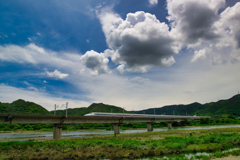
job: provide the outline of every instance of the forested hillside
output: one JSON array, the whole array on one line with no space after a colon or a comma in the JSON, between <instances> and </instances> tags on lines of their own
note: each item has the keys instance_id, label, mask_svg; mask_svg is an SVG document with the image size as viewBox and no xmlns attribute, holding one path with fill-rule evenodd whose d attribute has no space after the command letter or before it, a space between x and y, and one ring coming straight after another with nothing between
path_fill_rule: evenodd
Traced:
<instances>
[{"instance_id":1,"label":"forested hillside","mask_svg":"<svg viewBox=\"0 0 240 160\"><path fill-rule=\"evenodd\" d=\"M123 109L122 108L111 105L109 105L101 103L94 103L89 106L90 107L76 108L72 109L68 109L68 115L71 116L80 116L93 112L104 112L111 113L111 111L115 113L122 113L123 111ZM56 115L64 115L66 114L66 110L57 110L56 113ZM54 111L51 111L52 114L54 114ZM124 110L126 114L126 112L128 111Z\"/></svg>"},{"instance_id":2,"label":"forested hillside","mask_svg":"<svg viewBox=\"0 0 240 160\"><path fill-rule=\"evenodd\" d=\"M171 115L175 114L176 115L191 115L195 114L195 112L201 109L203 109L207 107L199 103L196 102L191 104L185 105L174 105L166 106L159 108L152 108L144 110L138 111L134 111L134 113L141 114L145 113L146 114L154 114L154 110L155 110L155 114L161 115L162 114Z\"/></svg>"},{"instance_id":3,"label":"forested hillside","mask_svg":"<svg viewBox=\"0 0 240 160\"><path fill-rule=\"evenodd\" d=\"M238 116L240 116L240 95L238 94L229 99L225 100L220 100L216 102L213 102L204 104L206 107L207 108L197 111L197 115L198 114L209 116L220 116L228 114Z\"/></svg>"},{"instance_id":4,"label":"forested hillside","mask_svg":"<svg viewBox=\"0 0 240 160\"><path fill-rule=\"evenodd\" d=\"M216 102L212 102L204 104L197 103L197 102L185 105L171 105L162 107L152 108L147 109L138 111L128 111L124 110L125 113L148 114L154 114L154 109L156 114L160 115L162 114L171 115L175 114L176 115L196 115L195 114L202 116L216 116L221 117L225 116L230 115L240 116L240 95L238 94L229 99L224 100L220 100ZM76 108L72 109L68 109L68 116L82 116L89 113L94 112L106 112L110 113L112 111L115 113L123 113L123 108L111 105L100 103L93 103L88 107ZM32 114L53 115L55 111L48 111L41 106L37 104L19 99L11 103L10 105L15 107L14 108L11 113L24 114ZM9 108L8 110L9 103L0 103L0 113L9 113ZM63 110L57 110L55 115L65 115L67 111ZM148 106L145 107L148 108Z\"/></svg>"},{"instance_id":5,"label":"forested hillside","mask_svg":"<svg viewBox=\"0 0 240 160\"><path fill-rule=\"evenodd\" d=\"M47 110L41 106L33 102L23 101L25 100L20 99L18 100L17 100L9 104L9 103L1 103L0 101L0 113L9 113L9 105L12 107L11 112L14 114L36 114L47 115L51 115L51 113Z\"/></svg>"}]
</instances>

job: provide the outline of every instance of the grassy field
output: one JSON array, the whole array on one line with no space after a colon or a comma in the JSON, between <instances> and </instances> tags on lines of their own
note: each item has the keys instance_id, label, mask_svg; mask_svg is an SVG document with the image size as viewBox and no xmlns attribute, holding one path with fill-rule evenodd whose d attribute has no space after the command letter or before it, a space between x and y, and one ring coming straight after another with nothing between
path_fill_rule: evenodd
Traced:
<instances>
[{"instance_id":1,"label":"grassy field","mask_svg":"<svg viewBox=\"0 0 240 160\"><path fill-rule=\"evenodd\" d=\"M217 152L223 150L240 146L240 128L226 128L222 129L199 130L185 131L174 131L152 132L129 134L113 136L114 135L79 138L56 140L37 141L13 142L0 142L0 151L1 159L37 159L61 159L90 159L92 158L97 159L101 158L116 159L129 158L127 159L138 158L176 154L178 159L186 159L180 154L183 153L210 152L216 152L216 156L211 154L211 158L223 156L226 156L231 153L225 153ZM236 155L240 153L240 151L238 150L230 154ZM208 159L209 157L202 156L197 158Z\"/></svg>"}]
</instances>

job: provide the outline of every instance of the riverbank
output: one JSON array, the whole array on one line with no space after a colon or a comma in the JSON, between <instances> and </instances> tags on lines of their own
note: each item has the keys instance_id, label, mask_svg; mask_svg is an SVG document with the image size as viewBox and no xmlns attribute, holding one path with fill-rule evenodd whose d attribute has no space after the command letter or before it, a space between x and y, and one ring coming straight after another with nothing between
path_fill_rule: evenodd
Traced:
<instances>
[{"instance_id":1,"label":"riverbank","mask_svg":"<svg viewBox=\"0 0 240 160\"><path fill-rule=\"evenodd\" d=\"M216 158L212 160L240 160L240 156L228 156L230 157L217 158Z\"/></svg>"},{"instance_id":2,"label":"riverbank","mask_svg":"<svg viewBox=\"0 0 240 160\"><path fill-rule=\"evenodd\" d=\"M49 129L32 130L22 130L22 129L6 131L0 131L0 135L3 134L7 134L24 133L29 134L38 133L51 132L54 130L51 128L47 128ZM197 127L214 126L225 126L236 125L240 125L238 124L210 124L212 125L208 124L203 124L201 125L185 126L177 126L180 127L189 128L193 127ZM91 128L89 129L72 129L70 130L66 129L62 130L65 132L80 131L94 131L105 130L103 129L97 129ZM120 128L120 130L141 130L145 128L132 128L128 127L130 128L123 127L125 128ZM154 127L154 129L164 128L168 128L166 127ZM110 131L114 129L106 129L107 131L111 130ZM175 125L174 129L176 127Z\"/></svg>"},{"instance_id":3,"label":"riverbank","mask_svg":"<svg viewBox=\"0 0 240 160\"><path fill-rule=\"evenodd\" d=\"M0 142L0 155L4 156L10 159L31 159L34 157L54 159L86 159L93 158L97 159L102 158L112 159L129 158L139 158L155 156L176 154L177 155L184 153L209 152L214 152L240 146L240 128L223 128L219 129L195 130L186 130L151 132L117 135L116 137L112 135L74 138L55 140L34 141L16 142ZM236 151L240 153L240 151Z\"/></svg>"},{"instance_id":4,"label":"riverbank","mask_svg":"<svg viewBox=\"0 0 240 160\"><path fill-rule=\"evenodd\" d=\"M52 135L53 135L52 130L49 132L35 132L37 131L30 132L32 131L24 132L19 132L5 133L1 133L0 136L0 142L15 141L41 140L51 139L53 138ZM83 129L85 130L75 131L63 131L62 134L62 138L66 138L83 137L95 136L112 135L114 134L113 131L106 130L102 130L96 129L87 130ZM182 127L175 127L171 129L172 131L181 130L198 130L207 129L226 128L234 128L239 127L240 129L240 125L220 125L222 126L216 125L212 125L214 126L206 126L188 127L190 126ZM139 128L140 129L135 129L129 130L131 129L125 130L120 130L121 134L137 133L141 133L148 132L146 131L148 130ZM168 131L169 129L165 127L161 127L163 128L154 128L153 132L155 132Z\"/></svg>"}]
</instances>

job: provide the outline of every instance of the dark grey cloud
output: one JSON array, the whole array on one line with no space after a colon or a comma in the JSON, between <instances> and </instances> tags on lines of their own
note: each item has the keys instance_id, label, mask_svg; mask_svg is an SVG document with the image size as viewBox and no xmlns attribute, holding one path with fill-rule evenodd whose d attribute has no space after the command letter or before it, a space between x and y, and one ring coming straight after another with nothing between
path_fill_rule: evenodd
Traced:
<instances>
[{"instance_id":1,"label":"dark grey cloud","mask_svg":"<svg viewBox=\"0 0 240 160\"><path fill-rule=\"evenodd\" d=\"M210 40L219 37L218 35L214 33L214 28L212 27L215 21L216 22L219 18L219 16L215 14L214 10L211 9L207 6L206 6L199 4L193 3L189 3L184 7L186 7L185 10L181 16L182 18L179 23L180 27L180 31L186 36L186 41L191 43L196 42L199 38L207 40Z\"/></svg>"},{"instance_id":2,"label":"dark grey cloud","mask_svg":"<svg viewBox=\"0 0 240 160\"><path fill-rule=\"evenodd\" d=\"M86 67L91 68L89 69L94 69L99 67L101 64L97 57L90 57L86 60L85 64L86 62Z\"/></svg>"},{"instance_id":3,"label":"dark grey cloud","mask_svg":"<svg viewBox=\"0 0 240 160\"><path fill-rule=\"evenodd\" d=\"M162 59L171 57L174 53L173 49L169 45L173 42L172 39L165 37L161 37L149 39L145 41L139 39L134 37L132 37L128 36L123 38L123 42L121 47L120 47L118 51L121 56L120 57L121 61L122 61L126 62L128 67L132 67L148 65L162 66L166 65L162 63Z\"/></svg>"},{"instance_id":4,"label":"dark grey cloud","mask_svg":"<svg viewBox=\"0 0 240 160\"><path fill-rule=\"evenodd\" d=\"M202 0L202 1L180 0L168 0L168 7L167 5L169 16L168 18L171 22L172 30L175 35L176 38L186 43L192 44L197 42L200 40L211 40L220 37L216 32L216 28L214 27L214 23L219 20L219 16L217 12L220 7L224 4L224 0L214 1Z\"/></svg>"},{"instance_id":5,"label":"dark grey cloud","mask_svg":"<svg viewBox=\"0 0 240 160\"><path fill-rule=\"evenodd\" d=\"M85 66L91 70L93 75L97 75L105 73L109 72L108 71L108 67L107 65L109 61L102 53L98 53L92 50L87 52L82 56L81 56L80 60L82 61Z\"/></svg>"},{"instance_id":6,"label":"dark grey cloud","mask_svg":"<svg viewBox=\"0 0 240 160\"><path fill-rule=\"evenodd\" d=\"M240 48L240 29L237 33L236 31L235 38L235 39L237 43L237 48Z\"/></svg>"}]
</instances>

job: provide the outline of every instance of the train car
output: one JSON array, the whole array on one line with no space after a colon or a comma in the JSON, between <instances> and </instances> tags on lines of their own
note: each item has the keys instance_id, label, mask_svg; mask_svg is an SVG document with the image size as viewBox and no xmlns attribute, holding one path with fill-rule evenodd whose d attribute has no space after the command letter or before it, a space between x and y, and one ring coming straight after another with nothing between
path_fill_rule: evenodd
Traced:
<instances>
[{"instance_id":1,"label":"train car","mask_svg":"<svg viewBox=\"0 0 240 160\"><path fill-rule=\"evenodd\" d=\"M106 117L104 116L109 117L139 117L154 118L170 118L174 119L178 118L183 119L188 119L193 117L196 118L200 116L191 116L175 115L162 115L146 114L136 114L120 113L111 113L97 112L93 112L91 113L83 115L86 116L93 116Z\"/></svg>"},{"instance_id":2,"label":"train car","mask_svg":"<svg viewBox=\"0 0 240 160\"><path fill-rule=\"evenodd\" d=\"M97 112L93 112L91 113L83 115L86 116L99 116L103 117L101 116L114 117L144 117L148 118L146 117L155 118L159 117L163 118L165 117L169 118L173 117L172 118L180 117L178 118L182 117L186 117L186 116L170 115L162 115L146 114L136 114L120 113L109 113Z\"/></svg>"},{"instance_id":3,"label":"train car","mask_svg":"<svg viewBox=\"0 0 240 160\"><path fill-rule=\"evenodd\" d=\"M158 115L144 114L129 114L125 113L127 114L123 113L109 113L97 112L93 112L91 113L83 115L86 116L102 116L117 117L151 117L160 116L162 115Z\"/></svg>"}]
</instances>

